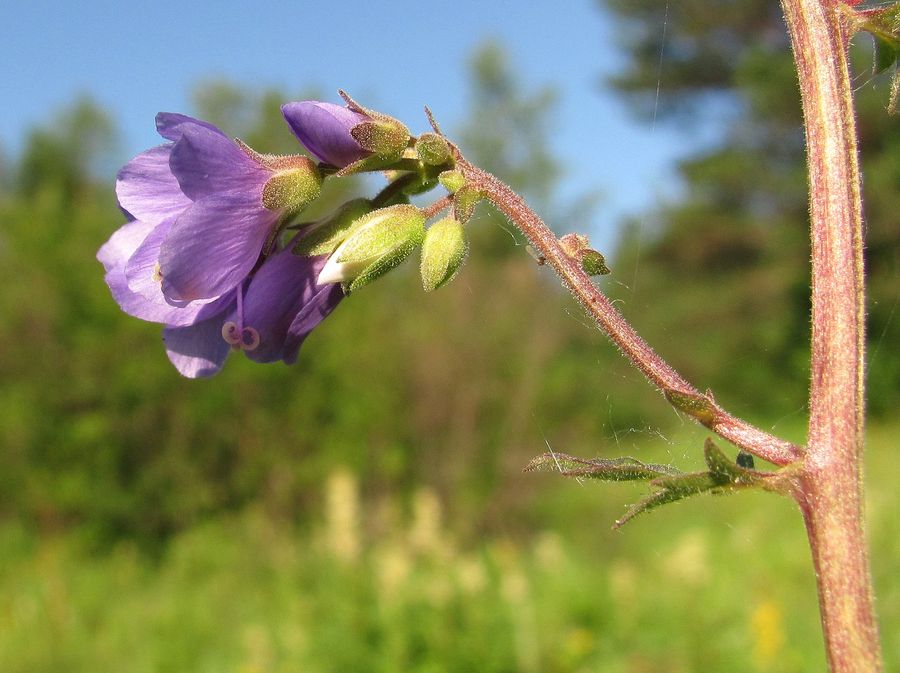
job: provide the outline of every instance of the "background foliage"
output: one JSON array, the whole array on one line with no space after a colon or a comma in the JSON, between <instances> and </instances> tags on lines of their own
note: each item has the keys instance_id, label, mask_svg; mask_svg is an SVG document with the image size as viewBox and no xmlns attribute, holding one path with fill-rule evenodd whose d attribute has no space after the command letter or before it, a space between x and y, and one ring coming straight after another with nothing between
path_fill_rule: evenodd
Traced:
<instances>
[{"instance_id":1,"label":"background foliage","mask_svg":"<svg viewBox=\"0 0 900 673\"><path fill-rule=\"evenodd\" d=\"M813 587L799 519L787 503L759 495L681 505L614 535L607 527L639 489L584 487L518 471L546 446L575 453L697 463L703 434L684 426L586 321L548 273L540 271L502 220L486 208L472 226L473 252L459 279L442 291L423 295L412 264L351 298L309 339L296 366L258 366L235 356L213 382L182 381L165 361L158 328L120 315L103 282L95 251L121 221L110 183L116 144L115 122L85 98L33 131L20 154L0 169L0 316L0 661L2 671L165 670L796 671L823 668ZM771 3L758 0L672 3L667 9L665 57L659 61L664 5L654 0L606 1L622 22L627 66L615 83L638 112L686 126L717 125L716 141L682 162L683 196L626 226L606 287L651 343L701 387L709 386L727 406L801 440L807 379L808 259L799 107L782 25ZM890 417L900 392L898 337L900 134L885 113L886 86L863 79L858 94L867 198L873 482L870 513L884 633L900 628L889 568L897 557L896 492L889 486ZM553 157L553 91L525 89L498 47L489 45L472 59L471 124L456 133L469 158L520 189L561 233L577 229L594 196L561 203L556 190L566 171ZM249 91L221 81L197 88L195 112L263 151L296 151L278 113L278 104L311 92ZM887 642L887 662L900 663L898 644Z\"/></svg>"}]
</instances>

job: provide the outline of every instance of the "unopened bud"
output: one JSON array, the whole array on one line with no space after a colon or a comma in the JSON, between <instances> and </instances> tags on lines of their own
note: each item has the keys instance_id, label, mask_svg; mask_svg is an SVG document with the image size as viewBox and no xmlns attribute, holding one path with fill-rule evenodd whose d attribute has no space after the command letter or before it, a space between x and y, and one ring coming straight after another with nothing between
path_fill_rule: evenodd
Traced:
<instances>
[{"instance_id":1,"label":"unopened bud","mask_svg":"<svg viewBox=\"0 0 900 673\"><path fill-rule=\"evenodd\" d=\"M425 217L418 207L407 204L401 204L375 210L365 215L353 224L351 233L335 250L320 273L317 284L336 283L350 283L351 290L362 287L401 263L423 241Z\"/></svg>"},{"instance_id":2,"label":"unopened bud","mask_svg":"<svg viewBox=\"0 0 900 673\"><path fill-rule=\"evenodd\" d=\"M354 126L350 131L351 135L362 149L375 153L379 157L386 159L399 158L408 145L410 137L409 130L400 121L387 117L362 122Z\"/></svg>"},{"instance_id":3,"label":"unopened bud","mask_svg":"<svg viewBox=\"0 0 900 673\"><path fill-rule=\"evenodd\" d=\"M371 202L367 199L359 198L344 203L339 209L323 220L311 226L308 232L303 235L293 248L292 252L297 255L308 256L331 254L346 237L350 234L361 218L372 210Z\"/></svg>"},{"instance_id":4,"label":"unopened bud","mask_svg":"<svg viewBox=\"0 0 900 673\"><path fill-rule=\"evenodd\" d=\"M421 161L428 165L437 166L446 163L451 157L449 144L441 136L435 133L425 133L418 137L415 147L418 156Z\"/></svg>"},{"instance_id":5,"label":"unopened bud","mask_svg":"<svg viewBox=\"0 0 900 673\"><path fill-rule=\"evenodd\" d=\"M297 156L291 158L291 165L278 170L264 185L262 196L262 202L264 207L270 210L282 210L293 213L298 212L318 198L321 193L321 188L323 177L313 161L306 157Z\"/></svg>"},{"instance_id":6,"label":"unopened bud","mask_svg":"<svg viewBox=\"0 0 900 673\"><path fill-rule=\"evenodd\" d=\"M465 178L460 171L455 169L441 172L438 177L440 184L446 188L449 193L454 194L466 184Z\"/></svg>"},{"instance_id":7,"label":"unopened bud","mask_svg":"<svg viewBox=\"0 0 900 673\"><path fill-rule=\"evenodd\" d=\"M451 218L444 218L435 223L426 231L422 249L422 254L420 270L425 291L432 291L452 280L464 262L468 252L468 246L463 225L458 220Z\"/></svg>"}]
</instances>

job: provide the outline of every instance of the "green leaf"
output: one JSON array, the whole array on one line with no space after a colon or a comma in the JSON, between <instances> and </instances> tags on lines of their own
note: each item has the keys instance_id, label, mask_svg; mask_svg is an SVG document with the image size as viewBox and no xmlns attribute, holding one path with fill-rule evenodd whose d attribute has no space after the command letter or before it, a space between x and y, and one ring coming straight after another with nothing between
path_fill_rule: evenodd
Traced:
<instances>
[{"instance_id":1,"label":"green leaf","mask_svg":"<svg viewBox=\"0 0 900 673\"><path fill-rule=\"evenodd\" d=\"M601 459L585 460L565 454L552 452L543 454L529 462L523 471L555 471L567 477L588 478L609 481L649 481L660 477L682 474L677 470L669 466L656 464L646 464L630 457L624 457L613 459Z\"/></svg>"},{"instance_id":2,"label":"green leaf","mask_svg":"<svg viewBox=\"0 0 900 673\"><path fill-rule=\"evenodd\" d=\"M896 63L900 54L900 2L890 6L857 14L858 28L868 32L875 38L875 72L882 72Z\"/></svg>"},{"instance_id":3,"label":"green leaf","mask_svg":"<svg viewBox=\"0 0 900 673\"><path fill-rule=\"evenodd\" d=\"M581 263L583 270L590 275L606 275L611 272L606 264L604 256L599 252L592 249L588 249L583 252Z\"/></svg>"},{"instance_id":4,"label":"green leaf","mask_svg":"<svg viewBox=\"0 0 900 673\"><path fill-rule=\"evenodd\" d=\"M766 479L776 473L761 472L739 465L728 457L708 438L704 446L704 456L709 471L685 473L667 465L646 464L630 457L588 460L553 452L536 457L525 467L523 471L553 471L572 478L589 478L607 481L647 481L656 490L638 502L630 505L624 516L615 522L614 528L620 527L638 515L666 504L704 493L729 493L746 488L755 487L767 488Z\"/></svg>"},{"instance_id":5,"label":"green leaf","mask_svg":"<svg viewBox=\"0 0 900 673\"><path fill-rule=\"evenodd\" d=\"M614 528L619 528L638 515L663 505L707 492L722 488L728 482L722 482L719 476L706 472L696 472L661 478L653 480L651 484L661 489L629 507L624 516L615 522Z\"/></svg>"},{"instance_id":6,"label":"green leaf","mask_svg":"<svg viewBox=\"0 0 900 673\"><path fill-rule=\"evenodd\" d=\"M721 483L744 484L756 484L761 482L762 478L755 470L740 466L734 461L730 460L712 440L707 438L704 445L704 457L711 475Z\"/></svg>"}]
</instances>

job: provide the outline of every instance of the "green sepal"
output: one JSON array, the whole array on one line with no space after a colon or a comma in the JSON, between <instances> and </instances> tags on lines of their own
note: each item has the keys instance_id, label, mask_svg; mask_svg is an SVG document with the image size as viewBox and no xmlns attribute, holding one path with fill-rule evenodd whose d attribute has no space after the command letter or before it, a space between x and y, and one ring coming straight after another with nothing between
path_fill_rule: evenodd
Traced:
<instances>
[{"instance_id":1,"label":"green sepal","mask_svg":"<svg viewBox=\"0 0 900 673\"><path fill-rule=\"evenodd\" d=\"M716 406L708 396L698 393L692 393L680 391L673 389L666 389L664 394L668 402L677 409L693 417L705 425L711 425L715 419L716 415Z\"/></svg>"},{"instance_id":2,"label":"green sepal","mask_svg":"<svg viewBox=\"0 0 900 673\"><path fill-rule=\"evenodd\" d=\"M399 204L369 212L354 225L354 233L345 240L337 260L340 264L360 262L389 254L409 241L414 241L416 245L421 243L424 233L425 217L419 208L408 204Z\"/></svg>"},{"instance_id":3,"label":"green sepal","mask_svg":"<svg viewBox=\"0 0 900 673\"><path fill-rule=\"evenodd\" d=\"M320 196L323 177L315 163L306 157L296 156L291 158L292 165L276 172L265 183L262 194L262 205L269 210L283 210L289 213L297 213L315 200Z\"/></svg>"},{"instance_id":4,"label":"green sepal","mask_svg":"<svg viewBox=\"0 0 900 673\"><path fill-rule=\"evenodd\" d=\"M438 179L441 185L445 187L450 194L454 194L466 185L466 181L461 171L454 169L440 172Z\"/></svg>"},{"instance_id":5,"label":"green sepal","mask_svg":"<svg viewBox=\"0 0 900 673\"><path fill-rule=\"evenodd\" d=\"M447 163L451 159L451 154L449 145L445 139L436 133L424 133L417 138L415 146L417 155L422 162L428 165L437 166Z\"/></svg>"},{"instance_id":6,"label":"green sepal","mask_svg":"<svg viewBox=\"0 0 900 673\"><path fill-rule=\"evenodd\" d=\"M380 258L368 267L349 284L349 291L354 291L372 282L393 269L403 262L415 249L421 242L421 238L417 239L412 238Z\"/></svg>"},{"instance_id":7,"label":"green sepal","mask_svg":"<svg viewBox=\"0 0 900 673\"><path fill-rule=\"evenodd\" d=\"M429 227L425 234L422 250L420 269L424 291L433 291L452 280L465 261L469 249L463 225L458 221L452 218L443 218Z\"/></svg>"},{"instance_id":8,"label":"green sepal","mask_svg":"<svg viewBox=\"0 0 900 673\"><path fill-rule=\"evenodd\" d=\"M543 454L530 461L524 469L525 472L538 471L554 471L568 477L596 479L606 481L649 481L660 477L681 474L677 469L662 464L647 464L630 457L624 457L612 459L597 459L587 460L564 454L553 452Z\"/></svg>"},{"instance_id":9,"label":"green sepal","mask_svg":"<svg viewBox=\"0 0 900 673\"><path fill-rule=\"evenodd\" d=\"M485 193L470 186L463 186L454 193L453 204L454 202L454 213L457 220L464 224L471 218L476 204L481 200L485 198Z\"/></svg>"},{"instance_id":10,"label":"green sepal","mask_svg":"<svg viewBox=\"0 0 900 673\"><path fill-rule=\"evenodd\" d=\"M334 213L319 223L312 225L309 231L292 248L293 255L310 256L331 254L337 247L358 225L361 218L373 210L369 199L360 198L346 202Z\"/></svg>"}]
</instances>

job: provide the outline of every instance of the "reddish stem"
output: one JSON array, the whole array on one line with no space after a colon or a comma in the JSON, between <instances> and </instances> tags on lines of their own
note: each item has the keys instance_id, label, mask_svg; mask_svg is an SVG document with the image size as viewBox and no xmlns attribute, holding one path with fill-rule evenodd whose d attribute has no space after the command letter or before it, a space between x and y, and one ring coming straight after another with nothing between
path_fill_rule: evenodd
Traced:
<instances>
[{"instance_id":1,"label":"reddish stem","mask_svg":"<svg viewBox=\"0 0 900 673\"><path fill-rule=\"evenodd\" d=\"M830 667L836 673L878 672L882 667L866 541L862 521L860 465L864 430L864 321L863 228L860 173L847 53L850 31L844 8L835 0L782 0L798 71L804 113L809 171L812 251L812 366L808 452L796 484L795 495L803 513L816 570L822 621Z\"/></svg>"}]
</instances>

